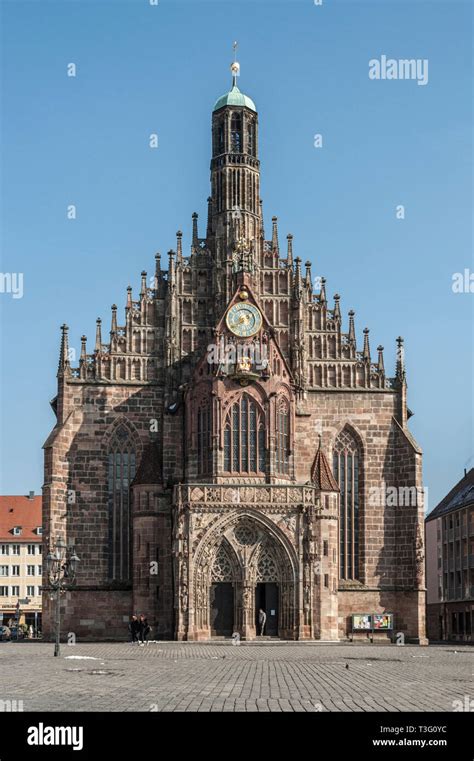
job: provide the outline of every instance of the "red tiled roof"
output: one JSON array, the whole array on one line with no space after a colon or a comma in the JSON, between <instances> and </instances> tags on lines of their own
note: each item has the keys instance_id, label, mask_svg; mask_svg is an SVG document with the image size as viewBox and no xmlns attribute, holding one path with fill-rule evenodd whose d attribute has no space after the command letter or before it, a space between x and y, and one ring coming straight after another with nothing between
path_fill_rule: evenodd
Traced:
<instances>
[{"instance_id":1,"label":"red tiled roof","mask_svg":"<svg viewBox=\"0 0 474 761\"><path fill-rule=\"evenodd\" d=\"M311 472L311 479L315 486L322 491L339 491L339 487L331 471L328 461L321 448L319 447L314 460Z\"/></svg>"},{"instance_id":2,"label":"red tiled roof","mask_svg":"<svg viewBox=\"0 0 474 761\"><path fill-rule=\"evenodd\" d=\"M26 496L18 496L0 496L0 541L13 541L18 543L24 541L33 541L42 542L42 536L37 534L35 528L42 526L42 499L41 495L35 496L31 499ZM22 528L22 532L20 536L13 535L13 528L18 526Z\"/></svg>"}]
</instances>

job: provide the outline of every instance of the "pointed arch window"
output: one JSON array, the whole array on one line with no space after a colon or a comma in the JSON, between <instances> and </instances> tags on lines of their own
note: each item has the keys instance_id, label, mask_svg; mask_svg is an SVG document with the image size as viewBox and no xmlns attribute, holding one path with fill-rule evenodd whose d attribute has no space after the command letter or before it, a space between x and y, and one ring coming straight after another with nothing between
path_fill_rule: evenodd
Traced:
<instances>
[{"instance_id":1,"label":"pointed arch window","mask_svg":"<svg viewBox=\"0 0 474 761\"><path fill-rule=\"evenodd\" d=\"M211 411L208 401L201 404L198 410L197 419L198 469L198 473L202 475L211 473L212 469L211 434Z\"/></svg>"},{"instance_id":2,"label":"pointed arch window","mask_svg":"<svg viewBox=\"0 0 474 761\"><path fill-rule=\"evenodd\" d=\"M223 119L219 124L218 129L218 154L220 154L224 153L225 147L225 127Z\"/></svg>"},{"instance_id":3,"label":"pointed arch window","mask_svg":"<svg viewBox=\"0 0 474 761\"><path fill-rule=\"evenodd\" d=\"M131 500L130 485L135 475L136 463L136 455L130 439L129 433L125 427L120 427L115 433L109 447L108 456L108 500L109 522L109 539L108 543L109 553L109 579L120 581L129 581L131 577L130 557L131 537Z\"/></svg>"},{"instance_id":4,"label":"pointed arch window","mask_svg":"<svg viewBox=\"0 0 474 761\"><path fill-rule=\"evenodd\" d=\"M343 430L336 439L333 456L333 470L340 489L339 542L340 578L350 580L359 579L359 523L361 499L360 476L360 469L361 455L359 447L355 439L348 430Z\"/></svg>"},{"instance_id":5,"label":"pointed arch window","mask_svg":"<svg viewBox=\"0 0 474 761\"><path fill-rule=\"evenodd\" d=\"M242 121L240 113L233 113L231 120L231 151L240 153L242 149Z\"/></svg>"},{"instance_id":6,"label":"pointed arch window","mask_svg":"<svg viewBox=\"0 0 474 761\"><path fill-rule=\"evenodd\" d=\"M224 471L237 473L262 474L266 471L265 428L264 413L254 399L244 394L239 401L233 404L226 417L224 429Z\"/></svg>"},{"instance_id":7,"label":"pointed arch window","mask_svg":"<svg viewBox=\"0 0 474 761\"><path fill-rule=\"evenodd\" d=\"M251 156L255 156L255 126L253 121L248 123L247 130L247 153Z\"/></svg>"},{"instance_id":8,"label":"pointed arch window","mask_svg":"<svg viewBox=\"0 0 474 761\"><path fill-rule=\"evenodd\" d=\"M289 405L286 399L282 399L278 402L276 416L276 472L283 474L289 474L290 432L290 426Z\"/></svg>"}]
</instances>

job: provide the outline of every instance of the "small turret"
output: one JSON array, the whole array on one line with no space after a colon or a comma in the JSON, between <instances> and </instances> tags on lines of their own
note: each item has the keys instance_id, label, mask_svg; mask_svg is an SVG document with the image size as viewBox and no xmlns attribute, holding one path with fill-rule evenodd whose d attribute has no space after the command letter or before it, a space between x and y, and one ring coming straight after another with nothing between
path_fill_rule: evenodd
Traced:
<instances>
[{"instance_id":1,"label":"small turret","mask_svg":"<svg viewBox=\"0 0 474 761\"><path fill-rule=\"evenodd\" d=\"M295 262L294 287L294 296L296 299L300 299L302 291L301 266L301 261L300 257L296 257Z\"/></svg>"},{"instance_id":2,"label":"small turret","mask_svg":"<svg viewBox=\"0 0 474 761\"><path fill-rule=\"evenodd\" d=\"M68 332L69 328L65 323L61 327L61 335L60 354L58 368L58 377L65 377L71 375L69 356Z\"/></svg>"},{"instance_id":3,"label":"small turret","mask_svg":"<svg viewBox=\"0 0 474 761\"><path fill-rule=\"evenodd\" d=\"M117 307L114 303L111 308L112 313L111 322L111 336L116 334L117 330Z\"/></svg>"},{"instance_id":4,"label":"small turret","mask_svg":"<svg viewBox=\"0 0 474 761\"><path fill-rule=\"evenodd\" d=\"M369 329L365 327L363 331L364 335L363 356L363 357L366 362L370 363L370 356L369 333Z\"/></svg>"},{"instance_id":5,"label":"small turret","mask_svg":"<svg viewBox=\"0 0 474 761\"><path fill-rule=\"evenodd\" d=\"M348 312L349 318L349 323L348 340L355 350L356 344L355 328L354 317L355 313L353 309Z\"/></svg>"},{"instance_id":6,"label":"small turret","mask_svg":"<svg viewBox=\"0 0 474 761\"><path fill-rule=\"evenodd\" d=\"M293 235L289 233L287 236L287 267L290 269L294 268L293 267Z\"/></svg>"},{"instance_id":7,"label":"small turret","mask_svg":"<svg viewBox=\"0 0 474 761\"><path fill-rule=\"evenodd\" d=\"M100 317L96 319L96 330L95 351L97 353L101 352L102 346L101 324L102 321Z\"/></svg>"},{"instance_id":8,"label":"small turret","mask_svg":"<svg viewBox=\"0 0 474 761\"><path fill-rule=\"evenodd\" d=\"M305 276L305 284L307 289L310 294L312 293L312 280L311 267L311 263L308 259L305 264L306 273Z\"/></svg>"},{"instance_id":9,"label":"small turret","mask_svg":"<svg viewBox=\"0 0 474 761\"><path fill-rule=\"evenodd\" d=\"M319 298L320 303L324 305L325 304L327 303L326 292L325 283L326 285L326 280L323 276L321 279L321 287L320 291Z\"/></svg>"},{"instance_id":10,"label":"small turret","mask_svg":"<svg viewBox=\"0 0 474 761\"><path fill-rule=\"evenodd\" d=\"M384 348L381 344L377 347L378 355L378 370L380 374L384 375L385 371L384 368L384 359L383 354Z\"/></svg>"},{"instance_id":11,"label":"small turret","mask_svg":"<svg viewBox=\"0 0 474 761\"><path fill-rule=\"evenodd\" d=\"M272 220L272 250L273 254L279 254L278 230L277 223L277 217L273 215Z\"/></svg>"},{"instance_id":12,"label":"small turret","mask_svg":"<svg viewBox=\"0 0 474 761\"><path fill-rule=\"evenodd\" d=\"M192 246L193 250L197 250L199 245L198 234L198 215L195 211L192 215Z\"/></svg>"}]
</instances>

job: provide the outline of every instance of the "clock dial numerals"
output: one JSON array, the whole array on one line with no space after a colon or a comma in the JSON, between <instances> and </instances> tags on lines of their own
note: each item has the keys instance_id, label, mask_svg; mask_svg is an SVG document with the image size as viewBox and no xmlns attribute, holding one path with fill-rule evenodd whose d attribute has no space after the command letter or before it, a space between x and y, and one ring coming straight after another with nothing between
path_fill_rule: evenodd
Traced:
<instances>
[{"instance_id":1,"label":"clock dial numerals","mask_svg":"<svg viewBox=\"0 0 474 761\"><path fill-rule=\"evenodd\" d=\"M243 337L248 337L257 333L262 328L262 317L260 312L254 305L246 303L247 304L236 304L229 309L226 320L228 328L236 335Z\"/></svg>"}]
</instances>

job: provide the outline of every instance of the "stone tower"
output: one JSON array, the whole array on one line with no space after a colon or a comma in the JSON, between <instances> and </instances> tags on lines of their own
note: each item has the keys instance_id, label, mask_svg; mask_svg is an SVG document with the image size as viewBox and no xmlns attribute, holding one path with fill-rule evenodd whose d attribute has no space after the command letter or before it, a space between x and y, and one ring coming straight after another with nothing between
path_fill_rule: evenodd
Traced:
<instances>
[{"instance_id":1,"label":"stone tower","mask_svg":"<svg viewBox=\"0 0 474 761\"><path fill-rule=\"evenodd\" d=\"M310 263L293 256L293 236L288 233L286 251L280 252L277 218L272 218L271 238L265 240L260 193L257 110L254 102L237 88L238 63L232 63L232 89L216 101L212 114L211 192L205 238L199 236L198 217L194 212L189 254L184 254L181 230L164 269L158 253L152 278L143 270L137 298L128 287L122 321L113 304L109 338L103 343L101 319L97 320L95 346L89 354L85 335L78 367L70 367L67 326L63 325L58 376L58 392L52 404L58 421L45 444L45 545L58 534L75 544L81 561L77 584L64 601L66 626L82 638L125 637L129 613L145 611L155 625L158 638L197 639L238 634L247 640L256 637L258 609L267 611L267 635L291 639L336 639L348 636L353 612L394 613L397 630L416 641L424 640L424 579L419 549L424 506L418 498L399 510L371 497L380 489L421 489L421 452L407 428L406 382L402 339L398 339L396 378L386 377L382 346L373 362L366 328L361 351L357 345L353 310L345 333L338 294L329 306L324 279L314 288ZM45 633L51 625L50 601L45 595Z\"/></svg>"}]
</instances>

